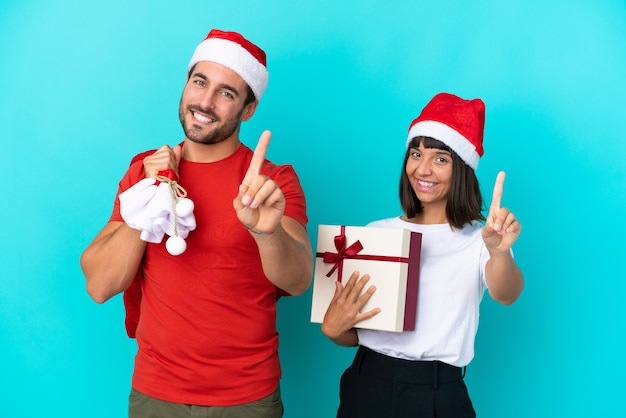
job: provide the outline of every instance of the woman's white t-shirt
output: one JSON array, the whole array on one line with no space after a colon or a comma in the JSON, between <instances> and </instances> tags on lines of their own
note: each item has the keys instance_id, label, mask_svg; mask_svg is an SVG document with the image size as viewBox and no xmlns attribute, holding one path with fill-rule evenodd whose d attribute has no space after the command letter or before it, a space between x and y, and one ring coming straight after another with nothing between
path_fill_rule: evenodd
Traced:
<instances>
[{"instance_id":1,"label":"woman's white t-shirt","mask_svg":"<svg viewBox=\"0 0 626 418\"><path fill-rule=\"evenodd\" d=\"M367 225L373 227L400 228L422 233L422 243L416 325L415 331L395 332L361 329L357 329L360 344L378 352L394 357L412 360L438 360L459 367L467 366L474 356L474 343L479 321L479 306L486 288L485 267L489 254L483 242L481 232L483 225L478 222L468 224L462 229L452 229L449 224L424 225L411 223L396 217L373 222Z\"/></svg>"}]
</instances>

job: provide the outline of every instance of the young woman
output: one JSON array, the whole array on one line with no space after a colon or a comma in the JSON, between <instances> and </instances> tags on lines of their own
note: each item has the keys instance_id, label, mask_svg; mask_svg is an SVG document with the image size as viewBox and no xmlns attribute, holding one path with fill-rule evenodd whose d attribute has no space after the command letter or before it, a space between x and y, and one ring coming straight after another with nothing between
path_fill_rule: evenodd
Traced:
<instances>
[{"instance_id":1,"label":"young woman","mask_svg":"<svg viewBox=\"0 0 626 418\"><path fill-rule=\"evenodd\" d=\"M368 226L411 229L422 234L422 245L416 329L399 333L354 328L359 322L378 314L378 308L361 313L361 309L375 291L372 285L360 296L369 278L368 274L353 273L344 286L340 282L322 323L322 332L338 345L360 346L353 362L341 378L338 418L450 417L459 418L476 416L463 379L464 368L474 357L474 341L478 326L479 305L486 288L493 299L506 305L513 303L519 296L523 287L523 277L512 256L511 249L521 230L521 225L509 210L500 206L504 181L504 172L498 173L487 218L482 216L482 198L475 171L482 153L485 107L481 99L465 100L449 93L440 93L435 96L410 125L400 184L400 203L406 215L372 222Z\"/></svg>"}]
</instances>

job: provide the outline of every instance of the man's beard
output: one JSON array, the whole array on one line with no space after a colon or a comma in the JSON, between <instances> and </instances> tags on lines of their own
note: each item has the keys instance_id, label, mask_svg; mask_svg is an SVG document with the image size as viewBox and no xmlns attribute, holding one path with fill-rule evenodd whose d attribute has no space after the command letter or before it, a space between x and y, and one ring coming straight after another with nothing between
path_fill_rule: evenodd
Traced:
<instances>
[{"instance_id":1,"label":"man's beard","mask_svg":"<svg viewBox=\"0 0 626 418\"><path fill-rule=\"evenodd\" d=\"M209 145L219 143L229 138L238 128L241 121L241 116L243 112L243 107L241 110L234 118L228 120L216 129L214 129L203 135L202 130L206 127L201 127L198 125L194 125L193 122L188 124L185 118L185 110L182 105L182 98L179 108L179 119L183 128L186 138L196 143ZM195 111L211 116L214 120L219 121L219 119L215 113L211 110L203 109L198 106L188 106L186 110L191 114Z\"/></svg>"}]
</instances>

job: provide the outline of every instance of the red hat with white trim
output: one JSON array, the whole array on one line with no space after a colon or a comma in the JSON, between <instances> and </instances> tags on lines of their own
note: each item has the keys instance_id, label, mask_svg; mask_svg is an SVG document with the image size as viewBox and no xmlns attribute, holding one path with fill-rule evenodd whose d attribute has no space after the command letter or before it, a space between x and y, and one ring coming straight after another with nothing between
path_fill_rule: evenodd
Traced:
<instances>
[{"instance_id":1,"label":"red hat with white trim","mask_svg":"<svg viewBox=\"0 0 626 418\"><path fill-rule=\"evenodd\" d=\"M480 157L484 154L483 143L485 116L485 103L480 99L466 100L449 93L439 93L426 105L418 117L410 124L406 146L408 146L411 140L418 136L425 136L441 141L453 150L467 165L476 170Z\"/></svg>"},{"instance_id":2,"label":"red hat with white trim","mask_svg":"<svg viewBox=\"0 0 626 418\"><path fill-rule=\"evenodd\" d=\"M189 71L198 61L211 61L226 66L238 74L248 85L254 93L256 99L259 101L267 86L269 76L266 63L266 55L264 51L237 32L228 32L215 29L212 29L207 36L196 48L188 66Z\"/></svg>"}]
</instances>

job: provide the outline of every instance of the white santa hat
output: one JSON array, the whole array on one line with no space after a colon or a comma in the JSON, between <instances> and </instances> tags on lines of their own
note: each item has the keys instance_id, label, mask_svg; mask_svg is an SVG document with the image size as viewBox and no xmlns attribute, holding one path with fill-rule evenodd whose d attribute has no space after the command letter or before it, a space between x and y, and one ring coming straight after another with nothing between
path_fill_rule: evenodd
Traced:
<instances>
[{"instance_id":1,"label":"white santa hat","mask_svg":"<svg viewBox=\"0 0 626 418\"><path fill-rule=\"evenodd\" d=\"M442 142L452 149L467 165L476 170L480 157L484 154L483 143L485 116L485 103L480 99L466 100L449 93L439 93L433 97L415 120L410 124L406 146L408 146L412 139L419 136L431 137Z\"/></svg>"},{"instance_id":2,"label":"white santa hat","mask_svg":"<svg viewBox=\"0 0 626 418\"><path fill-rule=\"evenodd\" d=\"M238 74L248 85L254 93L256 99L259 101L267 86L269 76L266 63L266 55L264 51L237 32L228 32L215 29L212 29L207 36L196 48L188 66L189 71L198 61L211 61L226 66Z\"/></svg>"}]
</instances>

